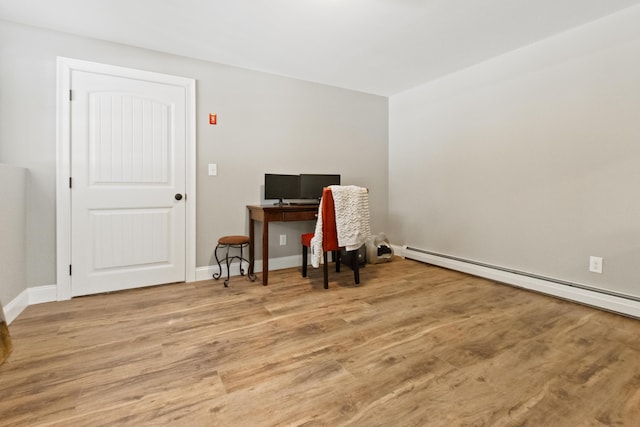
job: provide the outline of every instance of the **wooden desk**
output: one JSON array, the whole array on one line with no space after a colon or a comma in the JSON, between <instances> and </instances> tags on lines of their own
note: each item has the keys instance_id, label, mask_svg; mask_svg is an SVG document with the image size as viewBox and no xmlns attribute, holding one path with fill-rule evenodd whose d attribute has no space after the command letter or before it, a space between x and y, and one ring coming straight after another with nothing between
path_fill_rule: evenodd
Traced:
<instances>
[{"instance_id":1,"label":"wooden desk","mask_svg":"<svg viewBox=\"0 0 640 427\"><path fill-rule=\"evenodd\" d=\"M249 274L254 274L255 250L254 244L255 240L255 221L259 221L263 223L262 241L262 284L267 286L268 280L268 262L269 222L297 221L307 221L311 220L316 221L318 209L318 204L302 204L300 205L248 205L249 215L249 224L250 250L249 255L250 259Z\"/></svg>"}]
</instances>

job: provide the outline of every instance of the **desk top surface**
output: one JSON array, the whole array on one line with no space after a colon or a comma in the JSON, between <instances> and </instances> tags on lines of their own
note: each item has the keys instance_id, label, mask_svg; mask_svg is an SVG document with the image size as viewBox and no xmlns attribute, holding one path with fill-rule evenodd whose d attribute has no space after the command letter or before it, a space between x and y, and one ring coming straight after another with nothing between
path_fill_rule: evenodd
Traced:
<instances>
[{"instance_id":1,"label":"desk top surface","mask_svg":"<svg viewBox=\"0 0 640 427\"><path fill-rule=\"evenodd\" d=\"M320 204L314 203L302 203L300 204L291 204L277 205L270 204L262 205L247 205L247 208L251 209L260 210L272 210L276 211L297 210L317 210Z\"/></svg>"}]
</instances>

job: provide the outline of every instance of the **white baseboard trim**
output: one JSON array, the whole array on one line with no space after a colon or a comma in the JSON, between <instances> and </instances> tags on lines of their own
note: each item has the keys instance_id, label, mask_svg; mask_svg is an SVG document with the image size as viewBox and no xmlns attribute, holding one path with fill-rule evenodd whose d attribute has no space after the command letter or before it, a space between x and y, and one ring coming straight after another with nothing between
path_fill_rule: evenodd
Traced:
<instances>
[{"instance_id":1,"label":"white baseboard trim","mask_svg":"<svg viewBox=\"0 0 640 427\"><path fill-rule=\"evenodd\" d=\"M28 307L29 303L28 289L25 290L3 307L4 313L6 317L7 324L11 324L18 316L23 311Z\"/></svg>"},{"instance_id":2,"label":"white baseboard trim","mask_svg":"<svg viewBox=\"0 0 640 427\"><path fill-rule=\"evenodd\" d=\"M640 319L640 302L634 300L562 284L479 265L426 253L411 250L404 247L394 246L394 251L399 255L411 259L466 273L522 288L550 295L564 299L634 317Z\"/></svg>"},{"instance_id":3,"label":"white baseboard trim","mask_svg":"<svg viewBox=\"0 0 640 427\"><path fill-rule=\"evenodd\" d=\"M269 270L271 271L301 266L302 260L302 255L294 255L291 256L269 259ZM211 266L199 267L196 270L196 281L208 280L212 279L213 274L218 272L219 270L217 265L209 265ZM230 270L230 276L236 276L240 275L237 261L231 264ZM256 260L254 266L255 273L259 273L262 272L262 260ZM248 270L248 264L243 263L243 267L246 273ZM223 274L226 276L226 266L222 265Z\"/></svg>"},{"instance_id":4,"label":"white baseboard trim","mask_svg":"<svg viewBox=\"0 0 640 427\"><path fill-rule=\"evenodd\" d=\"M29 305L44 303L50 302L57 301L57 285L45 285L36 287L28 288L29 298Z\"/></svg>"},{"instance_id":5,"label":"white baseboard trim","mask_svg":"<svg viewBox=\"0 0 640 427\"><path fill-rule=\"evenodd\" d=\"M5 306L3 308L8 325L12 322L30 305L56 301L57 289L56 285L46 285L42 286L27 288Z\"/></svg>"}]
</instances>

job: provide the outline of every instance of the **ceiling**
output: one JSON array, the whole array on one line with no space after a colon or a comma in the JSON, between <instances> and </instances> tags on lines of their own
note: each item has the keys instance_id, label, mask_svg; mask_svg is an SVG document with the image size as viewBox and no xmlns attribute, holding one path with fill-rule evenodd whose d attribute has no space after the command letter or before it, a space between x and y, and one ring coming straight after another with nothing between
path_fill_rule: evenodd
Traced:
<instances>
[{"instance_id":1,"label":"ceiling","mask_svg":"<svg viewBox=\"0 0 640 427\"><path fill-rule=\"evenodd\" d=\"M640 0L0 0L0 19L255 70L386 96L392 95L445 75L640 3Z\"/></svg>"}]
</instances>

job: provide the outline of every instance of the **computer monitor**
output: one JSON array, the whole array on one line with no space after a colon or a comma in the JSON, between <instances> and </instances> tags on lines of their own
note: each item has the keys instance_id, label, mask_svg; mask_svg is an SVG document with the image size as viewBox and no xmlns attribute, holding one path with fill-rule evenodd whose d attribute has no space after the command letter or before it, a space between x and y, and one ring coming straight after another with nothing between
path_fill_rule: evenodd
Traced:
<instances>
[{"instance_id":1,"label":"computer monitor","mask_svg":"<svg viewBox=\"0 0 640 427\"><path fill-rule=\"evenodd\" d=\"M300 174L300 193L299 198L304 199L321 199L323 188L332 185L340 185L340 174Z\"/></svg>"},{"instance_id":2,"label":"computer monitor","mask_svg":"<svg viewBox=\"0 0 640 427\"><path fill-rule=\"evenodd\" d=\"M299 196L300 190L300 175L273 174L267 173L265 174L264 189L264 193L265 200L273 199L277 199L281 205L285 199L297 199L301 197Z\"/></svg>"}]
</instances>

